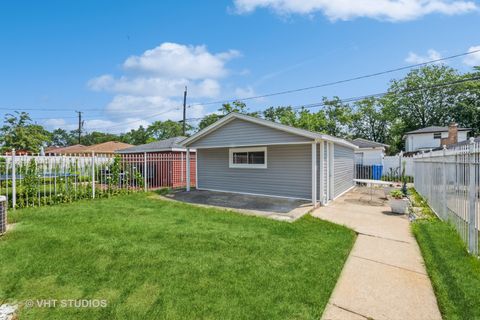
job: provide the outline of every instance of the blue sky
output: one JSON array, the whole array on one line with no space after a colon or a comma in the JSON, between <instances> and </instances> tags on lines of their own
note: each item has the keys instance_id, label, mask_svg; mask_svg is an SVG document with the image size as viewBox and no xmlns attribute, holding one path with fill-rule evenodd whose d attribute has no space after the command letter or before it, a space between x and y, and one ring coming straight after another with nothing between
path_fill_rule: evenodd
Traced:
<instances>
[{"instance_id":1,"label":"blue sky","mask_svg":"<svg viewBox=\"0 0 480 320\"><path fill-rule=\"evenodd\" d=\"M198 117L216 110L220 105L199 105L206 102L269 93L324 83L465 52L480 45L480 4L466 0L405 0L400 3L393 0L330 1L322 0L235 0L197 1L135 1L84 0L80 1L18 1L0 2L0 109L2 115L15 109L29 111L35 121L50 128L61 127L72 129L76 127L75 110L83 110L87 131L123 132L155 120L180 119L181 111L176 109L181 104L183 87L189 86L188 104L197 104L188 110L188 117ZM337 95L343 98L380 92L387 88L390 79L403 76L404 71L384 76L298 93L248 101L248 105L253 111L279 105L299 105L319 102L323 96ZM480 64L480 53L469 57L450 60L448 64L462 71L469 71L472 65Z\"/></svg>"}]
</instances>

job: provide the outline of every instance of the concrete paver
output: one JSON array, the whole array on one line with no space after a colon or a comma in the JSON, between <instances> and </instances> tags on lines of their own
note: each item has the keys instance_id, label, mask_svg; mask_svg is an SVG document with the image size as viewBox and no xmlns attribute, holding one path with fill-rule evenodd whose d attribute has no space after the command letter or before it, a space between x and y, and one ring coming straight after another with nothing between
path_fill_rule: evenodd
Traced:
<instances>
[{"instance_id":1,"label":"concrete paver","mask_svg":"<svg viewBox=\"0 0 480 320\"><path fill-rule=\"evenodd\" d=\"M369 200L371 196L363 194L359 188L339 198L329 206L316 209L311 215L350 227L359 233L357 240L350 254L324 313L321 319L441 319L435 296L424 266L422 257L418 246L410 231L410 225L407 217L389 214L390 209L380 198L376 198L373 206Z\"/></svg>"}]
</instances>

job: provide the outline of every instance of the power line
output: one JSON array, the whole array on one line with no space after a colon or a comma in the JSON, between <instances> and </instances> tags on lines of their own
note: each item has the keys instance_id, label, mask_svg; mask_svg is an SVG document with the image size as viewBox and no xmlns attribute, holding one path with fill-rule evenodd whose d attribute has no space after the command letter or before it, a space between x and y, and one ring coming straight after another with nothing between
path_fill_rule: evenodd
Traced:
<instances>
[{"instance_id":1,"label":"power line","mask_svg":"<svg viewBox=\"0 0 480 320\"><path fill-rule=\"evenodd\" d=\"M479 50L475 50L428 61L421 63L395 68L373 73L340 80L320 84L311 86L287 90L242 98L235 98L224 100L213 101L209 102L192 104L187 107L188 108L195 106L203 106L217 104L222 104L237 101L244 101L275 96L299 92L320 88L341 84L374 77L391 73L424 66L431 64L453 59L473 54L480 52L480 48ZM106 130L128 124L136 123L163 114L178 110L181 106L166 110L162 112L150 115L146 117L132 121L120 123L116 125L105 128L89 128L92 129L102 129ZM50 110L51 111L58 111L58 109L42 109L42 111ZM96 109L89 109L95 112ZM22 110L28 110L27 108ZM35 108L30 110L36 110ZM88 109L83 110L87 111Z\"/></svg>"},{"instance_id":2,"label":"power line","mask_svg":"<svg viewBox=\"0 0 480 320\"><path fill-rule=\"evenodd\" d=\"M315 89L360 80L374 77L391 73L405 70L419 67L464 56L474 54L480 52L480 49L475 50L454 55L425 62L387 70L364 75L354 77L346 79L334 81L316 85L294 89L253 96L242 98L231 99L215 101L203 103L198 103L189 106L202 105L222 104L237 101L244 101L275 96L293 93Z\"/></svg>"},{"instance_id":3,"label":"power line","mask_svg":"<svg viewBox=\"0 0 480 320\"><path fill-rule=\"evenodd\" d=\"M119 123L115 125L109 127L103 128L98 127L90 128L89 127L90 130L101 129L107 130L113 128L114 128L128 124L136 123L142 121L170 112L174 111L179 110L183 107L180 106L178 107L177 107L163 111L163 112L152 114L144 118L126 122Z\"/></svg>"},{"instance_id":4,"label":"power line","mask_svg":"<svg viewBox=\"0 0 480 320\"><path fill-rule=\"evenodd\" d=\"M71 112L71 110L68 110L64 108L43 108L39 105L38 108L28 107L30 108L25 108L5 107L0 107L1 112L2 111L32 111L51 112L59 112L57 111ZM93 111L102 112L104 111L97 108L93 109L82 109L82 111Z\"/></svg>"},{"instance_id":5,"label":"power line","mask_svg":"<svg viewBox=\"0 0 480 320\"><path fill-rule=\"evenodd\" d=\"M367 95L357 96L338 100L338 102L343 103L347 103L359 101L370 98L376 98L384 96L390 94L396 95L434 89L438 88L447 87L458 84L467 82L480 80L480 76L475 77L457 80L433 85L429 86L407 89L396 92L389 91ZM304 109L308 109L325 106L332 101L328 100L330 101L325 101L314 103L299 105L291 107L294 110ZM204 118L189 118L185 121L198 121ZM262 110L258 112L266 111Z\"/></svg>"}]
</instances>

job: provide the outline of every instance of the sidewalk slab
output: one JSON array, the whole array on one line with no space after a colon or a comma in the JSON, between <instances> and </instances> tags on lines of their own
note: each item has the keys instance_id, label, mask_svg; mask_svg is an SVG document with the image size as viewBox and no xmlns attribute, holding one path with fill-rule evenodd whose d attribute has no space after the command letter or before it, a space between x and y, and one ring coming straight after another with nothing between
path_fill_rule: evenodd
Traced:
<instances>
[{"instance_id":1,"label":"sidewalk slab","mask_svg":"<svg viewBox=\"0 0 480 320\"><path fill-rule=\"evenodd\" d=\"M329 206L318 208L312 212L313 216L352 228L359 234L356 242L347 260L324 313L321 319L373 319L378 320L387 319L391 320L404 319L441 319L441 317L431 283L426 271L419 247L411 232L408 217L391 214L386 202L377 196L372 202L370 198L365 201L365 193L355 189L338 199Z\"/></svg>"},{"instance_id":2,"label":"sidewalk slab","mask_svg":"<svg viewBox=\"0 0 480 320\"><path fill-rule=\"evenodd\" d=\"M364 320L369 319L357 314L340 308L334 305L330 304L328 304L325 311L324 312L322 319L327 320L339 319L348 320Z\"/></svg>"},{"instance_id":3,"label":"sidewalk slab","mask_svg":"<svg viewBox=\"0 0 480 320\"><path fill-rule=\"evenodd\" d=\"M351 256L342 272L341 280L337 285L331 298L330 303L375 320L390 319L441 319L428 276L414 272L397 268L380 263ZM341 319L340 316L332 319Z\"/></svg>"},{"instance_id":4,"label":"sidewalk slab","mask_svg":"<svg viewBox=\"0 0 480 320\"><path fill-rule=\"evenodd\" d=\"M410 243L387 240L383 238L362 235L358 235L355 245L351 253L352 256L366 259L397 267L403 269L408 270L422 274L427 275L421 254L418 248Z\"/></svg>"}]
</instances>

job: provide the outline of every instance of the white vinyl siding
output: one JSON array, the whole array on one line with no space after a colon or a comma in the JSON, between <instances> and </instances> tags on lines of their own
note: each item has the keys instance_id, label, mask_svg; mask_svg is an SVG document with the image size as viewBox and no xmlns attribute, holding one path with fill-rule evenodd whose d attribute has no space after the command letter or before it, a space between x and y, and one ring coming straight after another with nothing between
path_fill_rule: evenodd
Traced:
<instances>
[{"instance_id":1,"label":"white vinyl siding","mask_svg":"<svg viewBox=\"0 0 480 320\"><path fill-rule=\"evenodd\" d=\"M312 141L307 138L282 131L239 119L235 119L207 135L192 143L189 147L194 148L206 148L229 147L237 147L258 145L256 146L275 144L304 143L311 143Z\"/></svg>"},{"instance_id":2,"label":"white vinyl siding","mask_svg":"<svg viewBox=\"0 0 480 320\"><path fill-rule=\"evenodd\" d=\"M311 144L301 144L297 145L273 145L267 147L268 157L268 167L262 170L245 168L229 168L229 148L197 149L197 160L198 188L225 191L268 195L307 199L312 199L312 167Z\"/></svg>"},{"instance_id":3,"label":"white vinyl siding","mask_svg":"<svg viewBox=\"0 0 480 320\"><path fill-rule=\"evenodd\" d=\"M338 145L335 145L334 148L333 162L334 168L334 197L336 197L343 193L354 185L353 181L354 173L354 152L352 149Z\"/></svg>"}]
</instances>

